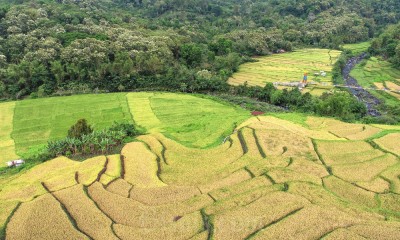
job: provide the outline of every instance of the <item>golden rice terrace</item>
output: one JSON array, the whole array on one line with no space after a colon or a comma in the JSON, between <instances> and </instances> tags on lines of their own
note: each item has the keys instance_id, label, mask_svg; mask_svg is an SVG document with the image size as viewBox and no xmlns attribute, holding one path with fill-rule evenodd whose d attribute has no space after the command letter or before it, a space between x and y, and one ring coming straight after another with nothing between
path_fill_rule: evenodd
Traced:
<instances>
[{"instance_id":1,"label":"golden rice terrace","mask_svg":"<svg viewBox=\"0 0 400 240\"><path fill-rule=\"evenodd\" d=\"M400 146L393 143L399 136L395 129L389 130L387 126L353 124L322 118L308 117L303 125L272 117L263 116L250 119L239 126L225 143L212 149L188 148L158 133L142 136L137 141L126 145L120 155L102 156L78 162L62 157L43 163L22 174L1 181L0 194L0 224L5 226L6 239L67 239L121 239L358 239L400 239L400 163L399 158Z\"/></svg>"}]
</instances>

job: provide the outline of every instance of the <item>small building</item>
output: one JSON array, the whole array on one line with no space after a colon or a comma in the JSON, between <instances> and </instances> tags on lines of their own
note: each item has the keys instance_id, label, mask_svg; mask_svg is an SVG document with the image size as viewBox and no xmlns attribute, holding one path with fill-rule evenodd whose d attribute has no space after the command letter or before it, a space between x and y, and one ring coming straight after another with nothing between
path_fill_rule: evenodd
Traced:
<instances>
[{"instance_id":1,"label":"small building","mask_svg":"<svg viewBox=\"0 0 400 240\"><path fill-rule=\"evenodd\" d=\"M25 162L24 160L20 159L17 160L9 161L7 163L8 168L9 167L18 167L24 164Z\"/></svg>"}]
</instances>

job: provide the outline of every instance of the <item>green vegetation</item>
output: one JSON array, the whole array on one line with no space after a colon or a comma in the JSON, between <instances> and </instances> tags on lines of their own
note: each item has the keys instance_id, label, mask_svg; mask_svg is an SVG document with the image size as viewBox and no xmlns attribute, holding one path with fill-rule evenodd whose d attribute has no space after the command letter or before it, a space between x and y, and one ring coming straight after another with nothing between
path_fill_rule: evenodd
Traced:
<instances>
[{"instance_id":1,"label":"green vegetation","mask_svg":"<svg viewBox=\"0 0 400 240\"><path fill-rule=\"evenodd\" d=\"M347 44L340 46L345 50L346 50L350 51L352 55L357 56L363 53L367 53L371 45L371 43L369 42L362 42L358 43L352 44Z\"/></svg>"},{"instance_id":2,"label":"green vegetation","mask_svg":"<svg viewBox=\"0 0 400 240\"><path fill-rule=\"evenodd\" d=\"M81 95L66 97L61 97L41 99L27 100L17 102L13 122L13 130L11 135L15 142L16 146L16 152L23 157L31 147L35 147L46 144L50 140L54 140L61 139L67 136L68 130L78 119L85 118L93 125L94 129L99 130L109 127L115 122L132 122L125 96L122 92L117 94Z\"/></svg>"},{"instance_id":3,"label":"green vegetation","mask_svg":"<svg viewBox=\"0 0 400 240\"><path fill-rule=\"evenodd\" d=\"M240 85L246 82L250 86L259 86L263 87L266 83L277 82L291 82L295 81L299 82L303 80L303 75L306 71L309 75L309 81L322 82L328 85L331 85L332 77L331 72L333 64L336 62L341 52L340 51L324 49L301 49L290 53L276 54L271 56L255 58L256 62L246 63L239 67L239 71L232 76L227 82L233 85ZM324 77L320 76L320 71L324 71L328 74Z\"/></svg>"},{"instance_id":4,"label":"green vegetation","mask_svg":"<svg viewBox=\"0 0 400 240\"><path fill-rule=\"evenodd\" d=\"M173 139L188 146L204 148L220 144L225 136L229 135L236 124L239 124L250 116L249 112L221 101L216 103L212 98L191 96L192 95L164 93L129 93L127 96L131 111L134 119L137 124L145 128L150 132L161 132Z\"/></svg>"},{"instance_id":5,"label":"green vegetation","mask_svg":"<svg viewBox=\"0 0 400 240\"><path fill-rule=\"evenodd\" d=\"M398 25L393 25L388 27L385 31L372 41L370 50L372 54L381 56L386 59L393 64L398 68L400 68L400 39L399 35L400 29L400 24L396 24Z\"/></svg>"},{"instance_id":6,"label":"green vegetation","mask_svg":"<svg viewBox=\"0 0 400 240\"><path fill-rule=\"evenodd\" d=\"M375 57L371 57L370 59L364 60L364 62L356 66L351 72L351 76L355 78L361 86L369 88L386 89L396 91L400 91L400 70L395 68L392 64L379 58ZM376 91L369 91L390 106L398 106L400 98L400 94L392 92Z\"/></svg>"}]
</instances>

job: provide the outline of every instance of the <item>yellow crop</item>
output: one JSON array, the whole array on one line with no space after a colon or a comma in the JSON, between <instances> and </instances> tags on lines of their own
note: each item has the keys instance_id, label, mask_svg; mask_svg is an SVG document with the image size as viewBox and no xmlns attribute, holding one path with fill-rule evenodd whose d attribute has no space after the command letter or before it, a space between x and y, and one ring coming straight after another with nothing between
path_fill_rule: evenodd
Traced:
<instances>
[{"instance_id":1,"label":"yellow crop","mask_svg":"<svg viewBox=\"0 0 400 240\"><path fill-rule=\"evenodd\" d=\"M400 133L392 133L378 139L373 140L379 145L379 146L388 151L392 152L397 155L400 156Z\"/></svg>"}]
</instances>

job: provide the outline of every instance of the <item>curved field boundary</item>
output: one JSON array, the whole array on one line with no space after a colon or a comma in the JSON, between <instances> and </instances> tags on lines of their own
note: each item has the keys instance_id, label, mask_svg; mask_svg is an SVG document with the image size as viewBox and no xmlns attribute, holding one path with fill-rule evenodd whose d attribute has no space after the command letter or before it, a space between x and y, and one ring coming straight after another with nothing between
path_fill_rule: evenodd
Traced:
<instances>
[{"instance_id":1,"label":"curved field boundary","mask_svg":"<svg viewBox=\"0 0 400 240\"><path fill-rule=\"evenodd\" d=\"M0 154L0 163L2 166L4 162L17 159L20 157L16 154L15 147L15 143L11 136L13 128L13 121L15 105L15 102L0 103Z\"/></svg>"}]
</instances>

